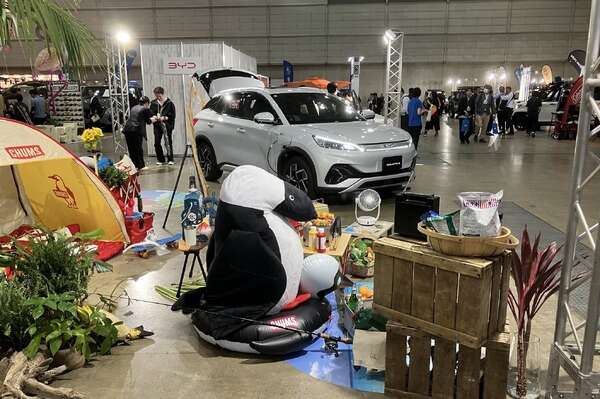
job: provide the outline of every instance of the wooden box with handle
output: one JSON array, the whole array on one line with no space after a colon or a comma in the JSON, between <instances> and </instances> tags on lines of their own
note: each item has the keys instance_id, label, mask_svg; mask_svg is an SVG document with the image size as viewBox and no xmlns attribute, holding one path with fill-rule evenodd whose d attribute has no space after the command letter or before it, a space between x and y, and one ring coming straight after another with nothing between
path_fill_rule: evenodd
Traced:
<instances>
[{"instance_id":1,"label":"wooden box with handle","mask_svg":"<svg viewBox=\"0 0 600 399\"><path fill-rule=\"evenodd\" d=\"M426 244L387 238L383 238L375 242L374 310L390 319L432 335L472 348L481 348L489 338L504 330L506 319L510 269L512 258L510 252L506 251L492 258L466 258L444 255L434 251Z\"/></svg>"}]
</instances>

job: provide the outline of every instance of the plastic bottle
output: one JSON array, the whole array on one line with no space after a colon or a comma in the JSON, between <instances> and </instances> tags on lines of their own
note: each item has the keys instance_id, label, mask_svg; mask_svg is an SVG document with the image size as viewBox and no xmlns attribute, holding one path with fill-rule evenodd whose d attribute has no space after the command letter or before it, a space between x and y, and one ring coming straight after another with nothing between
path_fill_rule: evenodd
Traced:
<instances>
[{"instance_id":1,"label":"plastic bottle","mask_svg":"<svg viewBox=\"0 0 600 399\"><path fill-rule=\"evenodd\" d=\"M317 229L315 226L312 226L309 231L309 236L308 241L309 245L308 246L311 250L315 250L316 249L316 245Z\"/></svg>"},{"instance_id":2,"label":"plastic bottle","mask_svg":"<svg viewBox=\"0 0 600 399\"><path fill-rule=\"evenodd\" d=\"M326 235L324 229L325 228L319 228L318 231L316 239L317 241L317 251L320 253L325 253L327 248L326 247Z\"/></svg>"},{"instance_id":3,"label":"plastic bottle","mask_svg":"<svg viewBox=\"0 0 600 399\"><path fill-rule=\"evenodd\" d=\"M355 286L353 286L351 293L347 301L347 305L349 309L353 312L357 312L359 304L359 300L357 295L357 291Z\"/></svg>"}]
</instances>

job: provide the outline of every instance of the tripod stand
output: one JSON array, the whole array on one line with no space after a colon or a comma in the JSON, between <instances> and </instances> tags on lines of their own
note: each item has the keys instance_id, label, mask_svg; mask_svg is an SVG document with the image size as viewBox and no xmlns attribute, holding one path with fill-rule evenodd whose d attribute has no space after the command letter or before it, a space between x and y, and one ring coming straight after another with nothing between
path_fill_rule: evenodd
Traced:
<instances>
[{"instance_id":1,"label":"tripod stand","mask_svg":"<svg viewBox=\"0 0 600 399\"><path fill-rule=\"evenodd\" d=\"M188 150L191 149L191 144L186 144L186 146L181 163L179 169L173 190L167 210L164 221L162 227L165 228L173 203L181 176L188 154Z\"/></svg>"}]
</instances>

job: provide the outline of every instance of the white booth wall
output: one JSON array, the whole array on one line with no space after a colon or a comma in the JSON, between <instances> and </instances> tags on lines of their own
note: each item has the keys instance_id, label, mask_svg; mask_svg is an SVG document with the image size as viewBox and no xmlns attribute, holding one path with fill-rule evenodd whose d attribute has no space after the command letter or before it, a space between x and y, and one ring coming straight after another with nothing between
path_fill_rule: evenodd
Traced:
<instances>
[{"instance_id":1,"label":"white booth wall","mask_svg":"<svg viewBox=\"0 0 600 399\"><path fill-rule=\"evenodd\" d=\"M257 71L256 59L233 48L222 42L209 42L201 43L194 41L160 40L140 41L140 57L142 80L145 95L153 97L152 90L158 86L163 87L167 96L174 102L176 109L176 115L175 128L173 132L173 150L175 155L180 155L184 153L187 142L185 130L186 116L186 108L193 72L202 71L208 69L222 67L233 67L255 72ZM188 74L174 75L164 73L164 62L167 57L189 57L199 61L198 69ZM153 128L148 126L147 153L155 156Z\"/></svg>"}]
</instances>

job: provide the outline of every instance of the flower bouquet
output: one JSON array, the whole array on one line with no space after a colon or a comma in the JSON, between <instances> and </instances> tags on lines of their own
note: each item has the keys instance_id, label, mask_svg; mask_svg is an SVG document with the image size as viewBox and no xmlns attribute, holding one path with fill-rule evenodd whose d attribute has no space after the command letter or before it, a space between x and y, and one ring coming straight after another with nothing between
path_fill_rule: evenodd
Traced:
<instances>
[{"instance_id":1,"label":"flower bouquet","mask_svg":"<svg viewBox=\"0 0 600 399\"><path fill-rule=\"evenodd\" d=\"M94 128L89 128L84 130L81 137L84 145L85 149L90 152L94 152L98 151L99 144L101 140L104 135L101 129L96 127L92 127Z\"/></svg>"}]
</instances>

